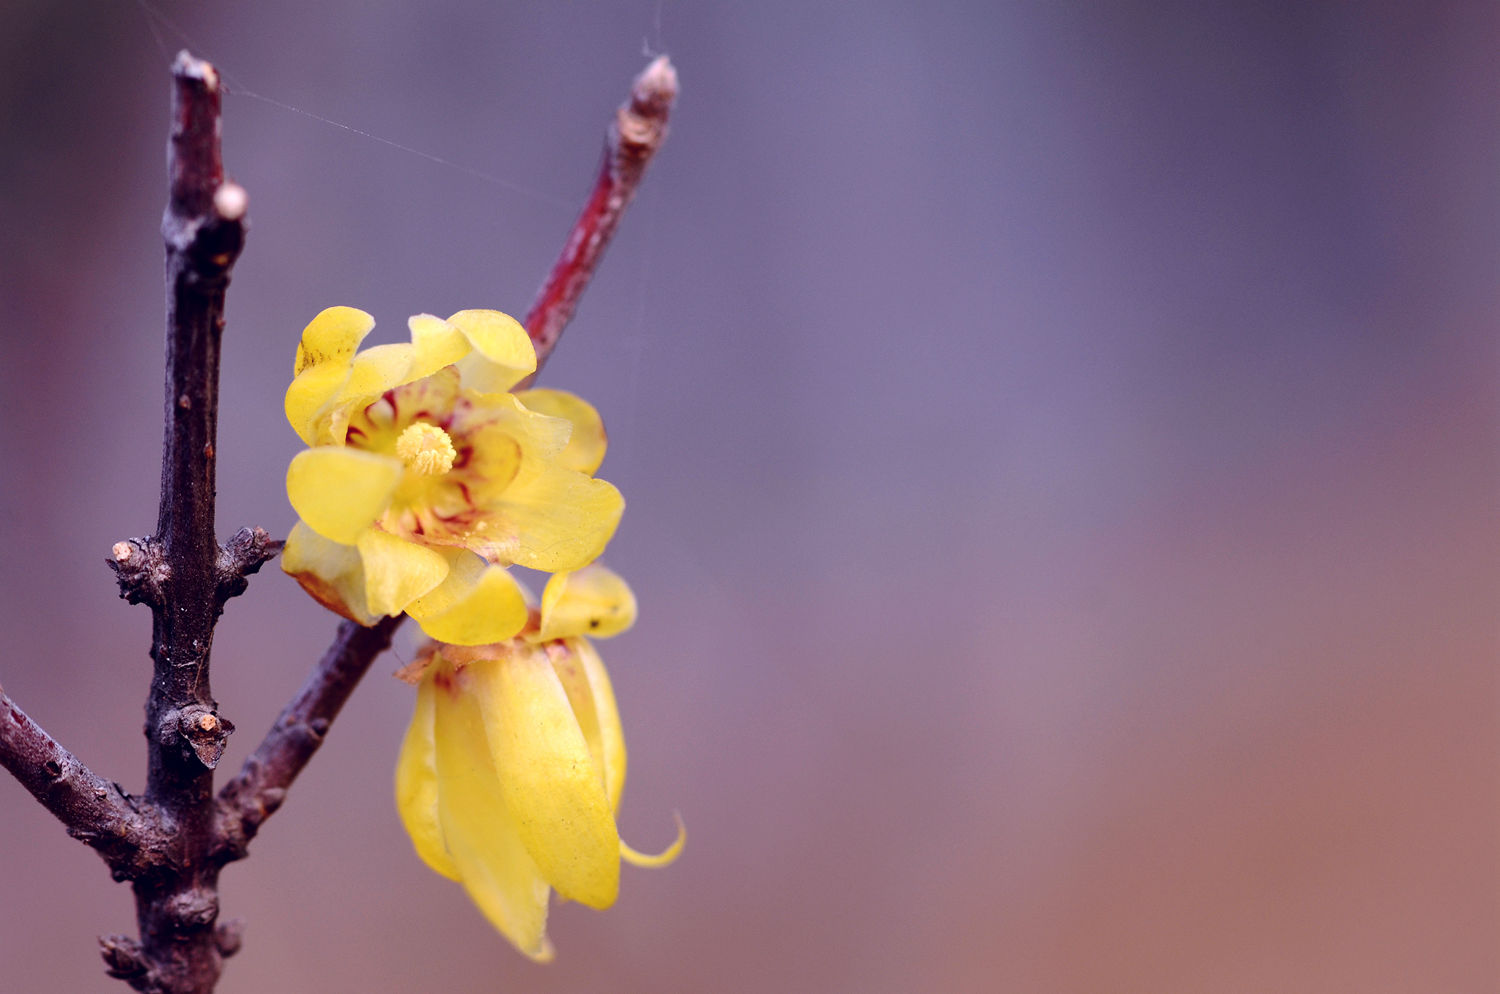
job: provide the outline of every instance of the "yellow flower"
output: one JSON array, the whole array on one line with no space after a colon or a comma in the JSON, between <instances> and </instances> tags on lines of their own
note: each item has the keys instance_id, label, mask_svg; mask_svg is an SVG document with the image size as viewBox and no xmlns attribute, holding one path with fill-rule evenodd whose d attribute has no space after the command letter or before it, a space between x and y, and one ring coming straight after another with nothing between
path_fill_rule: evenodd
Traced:
<instances>
[{"instance_id":1,"label":"yellow flower","mask_svg":"<svg viewBox=\"0 0 1500 994\"><path fill-rule=\"evenodd\" d=\"M525 599L504 567L514 564L551 572L578 569L600 554L617 526L624 502L612 484L591 478L606 450L606 437L597 412L582 399L557 390L506 391L535 369L535 352L524 330L513 318L495 311L464 310L445 320L426 314L409 319L412 342L357 349L375 322L366 312L340 306L321 312L304 330L285 407L289 422L310 447L293 458L287 476L288 496L300 519L288 538L281 563L320 603L363 624L407 611L431 637L455 644L482 644L512 637L527 621Z\"/></svg>"},{"instance_id":2,"label":"yellow flower","mask_svg":"<svg viewBox=\"0 0 1500 994\"><path fill-rule=\"evenodd\" d=\"M676 858L686 840L679 821L678 839L658 857L639 854L620 841L614 817L625 781L625 748L615 699L600 657L583 633L608 636L628 628L635 620L635 600L622 578L596 564L578 572L553 576L544 591L539 624L524 637L484 647L436 646L413 666L420 671L416 709L401 750L395 779L399 813L419 855L435 871L459 882L493 925L523 953L541 962L553 957L545 929L550 891L600 910L617 899L620 859L644 866L663 866Z\"/></svg>"}]
</instances>

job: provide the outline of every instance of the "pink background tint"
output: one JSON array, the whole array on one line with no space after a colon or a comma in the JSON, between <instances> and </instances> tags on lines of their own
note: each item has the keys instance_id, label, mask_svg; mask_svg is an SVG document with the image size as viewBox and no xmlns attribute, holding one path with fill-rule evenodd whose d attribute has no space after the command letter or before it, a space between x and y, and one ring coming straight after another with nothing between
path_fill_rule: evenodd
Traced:
<instances>
[{"instance_id":1,"label":"pink background tint","mask_svg":"<svg viewBox=\"0 0 1500 994\"><path fill-rule=\"evenodd\" d=\"M325 305L354 304L377 315L376 342L400 338L407 314L482 306L524 311L590 182L603 126L649 48L671 52L685 85L673 136L545 379L599 405L613 440L603 471L631 505L609 555L644 605L640 626L605 646L633 752L621 827L639 848L663 845L679 808L691 831L685 858L665 872L627 871L615 910L555 909L556 965L527 964L410 851L391 804L392 764L413 694L388 676L415 642L379 662L286 804L223 882L223 916L248 919L245 951L228 965L222 991L475 992L1500 992L1497 376L1500 15L1492 4L350 3L153 1L226 73L225 161L250 194L251 235L229 295L219 453L220 531L293 522L280 481L298 443L279 412L298 332ZM117 599L103 559L113 541L153 529L160 443L163 167L170 55L185 42L130 2L11 0L0 18L0 385L11 417L0 437L0 682L95 770L140 790L149 616ZM0 777L0 990L108 993L93 937L134 930L130 894L18 787ZM224 764L236 769L328 641L335 623L273 567L230 605L215 646L214 690L238 731ZM505 180L505 186L270 104L247 90Z\"/></svg>"}]
</instances>

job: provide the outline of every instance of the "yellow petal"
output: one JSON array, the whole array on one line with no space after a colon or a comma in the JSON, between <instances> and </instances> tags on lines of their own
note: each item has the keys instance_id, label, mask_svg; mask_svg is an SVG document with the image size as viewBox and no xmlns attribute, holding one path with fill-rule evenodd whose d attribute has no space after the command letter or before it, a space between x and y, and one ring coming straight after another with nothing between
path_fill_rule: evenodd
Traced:
<instances>
[{"instance_id":1,"label":"yellow petal","mask_svg":"<svg viewBox=\"0 0 1500 994\"><path fill-rule=\"evenodd\" d=\"M317 534L300 520L291 530L281 555L281 564L284 571L293 576L306 591L327 608L362 625L373 625L380 616L370 612L366 603L364 574L358 551L354 546L336 543Z\"/></svg>"},{"instance_id":2,"label":"yellow petal","mask_svg":"<svg viewBox=\"0 0 1500 994\"><path fill-rule=\"evenodd\" d=\"M432 550L443 556L449 565L449 570L443 582L410 604L408 610L415 619L419 614L429 617L441 615L458 606L469 596L487 568L487 564L481 557L460 548L436 547ZM490 642L503 640L491 638Z\"/></svg>"},{"instance_id":3,"label":"yellow petal","mask_svg":"<svg viewBox=\"0 0 1500 994\"><path fill-rule=\"evenodd\" d=\"M337 393L334 403L355 407L363 407L387 391L409 380L415 354L415 348L407 342L375 346L357 353L351 365L349 379Z\"/></svg>"},{"instance_id":4,"label":"yellow petal","mask_svg":"<svg viewBox=\"0 0 1500 994\"><path fill-rule=\"evenodd\" d=\"M440 823L436 741L435 736L435 692L433 680L427 679L419 684L415 710L401 747L397 765L395 787L398 812L418 854L428 866L438 873L451 879L459 880L459 873L445 847Z\"/></svg>"},{"instance_id":5,"label":"yellow petal","mask_svg":"<svg viewBox=\"0 0 1500 994\"><path fill-rule=\"evenodd\" d=\"M300 375L309 367L325 364L347 365L357 350L358 346L376 323L370 314L354 308L338 306L324 309L304 329L297 351L294 367L294 376Z\"/></svg>"},{"instance_id":6,"label":"yellow petal","mask_svg":"<svg viewBox=\"0 0 1500 994\"><path fill-rule=\"evenodd\" d=\"M607 446L607 437L602 420L595 408L582 398L565 391L549 389L531 389L514 395L528 410L567 421L573 426L567 446L559 458L560 465L592 476L604 459Z\"/></svg>"},{"instance_id":7,"label":"yellow petal","mask_svg":"<svg viewBox=\"0 0 1500 994\"><path fill-rule=\"evenodd\" d=\"M475 350L459 363L466 386L484 393L503 393L536 370L536 358L534 348L524 328L513 317L494 310L464 310L451 315L447 321L461 330Z\"/></svg>"},{"instance_id":8,"label":"yellow petal","mask_svg":"<svg viewBox=\"0 0 1500 994\"><path fill-rule=\"evenodd\" d=\"M531 411L522 405L515 395L503 393L470 396L471 403L455 408L451 429L455 434L476 436L499 432L509 435L528 458L556 463L567 445L572 426L566 420Z\"/></svg>"},{"instance_id":9,"label":"yellow petal","mask_svg":"<svg viewBox=\"0 0 1500 994\"><path fill-rule=\"evenodd\" d=\"M596 562L572 572L554 574L548 581L542 594L539 638L546 640L579 635L594 637L610 637L631 628L637 618L637 602L627 583L617 574Z\"/></svg>"},{"instance_id":10,"label":"yellow petal","mask_svg":"<svg viewBox=\"0 0 1500 994\"><path fill-rule=\"evenodd\" d=\"M466 474L474 503L479 506L488 506L502 500L525 463L534 477L547 467L557 468L559 454L566 448L570 425L564 420L529 411L512 394L492 394L479 397L469 392L469 403L455 406L448 429L453 436L468 440L473 453Z\"/></svg>"},{"instance_id":11,"label":"yellow petal","mask_svg":"<svg viewBox=\"0 0 1500 994\"><path fill-rule=\"evenodd\" d=\"M287 476L288 497L299 517L320 534L336 542L352 545L360 533L370 525L385 508L400 481L403 467L398 459L340 446L321 446L300 452L290 463Z\"/></svg>"},{"instance_id":12,"label":"yellow petal","mask_svg":"<svg viewBox=\"0 0 1500 994\"><path fill-rule=\"evenodd\" d=\"M443 583L407 606L406 610L429 637L454 645L482 645L513 638L524 626L528 617L527 604L518 584L504 568L487 565L482 558L464 549L438 549L450 563L450 570Z\"/></svg>"},{"instance_id":13,"label":"yellow petal","mask_svg":"<svg viewBox=\"0 0 1500 994\"><path fill-rule=\"evenodd\" d=\"M615 696L601 659L587 639L571 638L560 644L549 645L546 651L565 692L589 748L595 769L599 774L612 810L618 810L625 780L626 752Z\"/></svg>"},{"instance_id":14,"label":"yellow petal","mask_svg":"<svg viewBox=\"0 0 1500 994\"><path fill-rule=\"evenodd\" d=\"M366 576L366 597L370 610L380 614L393 615L403 612L411 602L432 590L443 581L449 570L448 561L437 551L370 527L360 534L356 542Z\"/></svg>"},{"instance_id":15,"label":"yellow petal","mask_svg":"<svg viewBox=\"0 0 1500 994\"><path fill-rule=\"evenodd\" d=\"M685 846L686 836L685 826L680 816L673 813L677 831L676 839L660 854L642 854L621 841L621 858L635 866L646 868L659 868L670 864L676 860Z\"/></svg>"},{"instance_id":16,"label":"yellow petal","mask_svg":"<svg viewBox=\"0 0 1500 994\"><path fill-rule=\"evenodd\" d=\"M457 674L449 666L427 678L433 682L436 699L435 732L437 755L439 817L447 850L467 893L494 926L522 952L535 959L546 961L553 955L545 934L549 887L520 837L512 813L503 799L488 744L486 726L469 687L471 670L494 662L469 664Z\"/></svg>"},{"instance_id":17,"label":"yellow petal","mask_svg":"<svg viewBox=\"0 0 1500 994\"><path fill-rule=\"evenodd\" d=\"M374 319L365 312L346 307L334 307L323 311L304 329L294 364L295 377L285 396L285 410L289 423L307 445L313 445L342 439L320 436L328 407L349 378L351 365L358 346L374 325Z\"/></svg>"},{"instance_id":18,"label":"yellow petal","mask_svg":"<svg viewBox=\"0 0 1500 994\"><path fill-rule=\"evenodd\" d=\"M466 413L480 423L464 425L455 413L454 434L466 436L473 454L465 469L466 495L480 513L444 542L466 547L498 565L517 564L549 572L579 569L601 553L617 527L624 502L613 485L558 466L553 456L566 444L567 422L520 409L505 411L502 404L489 404L483 414ZM491 395L495 399L516 405L512 395ZM445 527L440 521L428 534L435 536Z\"/></svg>"},{"instance_id":19,"label":"yellow petal","mask_svg":"<svg viewBox=\"0 0 1500 994\"><path fill-rule=\"evenodd\" d=\"M458 362L471 349L468 340L458 328L448 322L429 314L421 314L409 318L408 325L411 334L414 354L412 363L407 375L411 381L426 376L448 365Z\"/></svg>"},{"instance_id":20,"label":"yellow petal","mask_svg":"<svg viewBox=\"0 0 1500 994\"><path fill-rule=\"evenodd\" d=\"M326 408L341 389L349 377L349 365L337 363L326 363L308 367L294 379L285 396L284 407L288 422L306 445L316 445L342 440L323 436L319 429Z\"/></svg>"},{"instance_id":21,"label":"yellow petal","mask_svg":"<svg viewBox=\"0 0 1500 994\"><path fill-rule=\"evenodd\" d=\"M615 532L624 508L624 500L614 485L554 465L523 461L520 474L507 490L497 510L515 534L514 562L525 567L551 572L579 569L600 555Z\"/></svg>"},{"instance_id":22,"label":"yellow petal","mask_svg":"<svg viewBox=\"0 0 1500 994\"><path fill-rule=\"evenodd\" d=\"M546 879L562 896L599 909L610 907L618 896L619 840L608 799L567 696L544 650L522 645L506 659L486 661L466 667L489 735L490 748L501 789L521 840Z\"/></svg>"},{"instance_id":23,"label":"yellow petal","mask_svg":"<svg viewBox=\"0 0 1500 994\"><path fill-rule=\"evenodd\" d=\"M486 424L459 436L468 440L470 452L469 459L464 468L475 501L482 504L503 493L515 478L525 457L521 442L501 424Z\"/></svg>"}]
</instances>

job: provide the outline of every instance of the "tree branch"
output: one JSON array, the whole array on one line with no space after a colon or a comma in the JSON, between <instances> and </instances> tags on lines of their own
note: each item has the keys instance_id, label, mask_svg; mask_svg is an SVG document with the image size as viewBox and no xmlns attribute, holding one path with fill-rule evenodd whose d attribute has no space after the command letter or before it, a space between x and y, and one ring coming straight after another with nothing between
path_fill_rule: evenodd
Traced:
<instances>
[{"instance_id":1,"label":"tree branch","mask_svg":"<svg viewBox=\"0 0 1500 994\"><path fill-rule=\"evenodd\" d=\"M616 119L608 131L604 153L594 187L572 229L568 239L546 282L541 286L524 323L536 349L538 373L554 349L588 285L622 217L644 177L645 169L666 138L668 117L678 92L677 73L665 54L654 60L634 81L628 101L617 110ZM515 388L524 389L536 380L536 372Z\"/></svg>"},{"instance_id":2,"label":"tree branch","mask_svg":"<svg viewBox=\"0 0 1500 994\"><path fill-rule=\"evenodd\" d=\"M153 806L141 804L117 785L94 774L31 719L4 691L0 688L0 763L45 807L63 823L69 835L96 849L109 865L116 880L137 879L162 865L166 838Z\"/></svg>"},{"instance_id":3,"label":"tree branch","mask_svg":"<svg viewBox=\"0 0 1500 994\"><path fill-rule=\"evenodd\" d=\"M287 789L321 745L331 724L377 656L386 649L405 615L384 619L368 628L347 620L340 627L337 636L294 699L288 703L254 754L247 759L238 775L219 793L221 848L216 857L222 863L244 858L250 841L263 823L282 804Z\"/></svg>"},{"instance_id":4,"label":"tree branch","mask_svg":"<svg viewBox=\"0 0 1500 994\"><path fill-rule=\"evenodd\" d=\"M173 64L174 92L169 160L169 200L162 227L166 248L167 307L165 425L158 532L145 542L116 544L114 558L123 568L143 559L153 615L153 677L146 707L148 751L147 800L157 806L172 833L171 871L140 878L134 884L141 941L109 940L104 949L107 965L139 990L173 994L201 994L212 989L222 969L222 955L215 941L218 866L208 857L218 842L212 778L233 724L219 716L210 688L209 660L214 628L226 599L251 569L253 534L240 553L222 553L215 539L215 457L220 349L226 287L246 233L244 189L224 180L220 148L222 90L214 67L182 51ZM118 567L124 593L126 573Z\"/></svg>"}]
</instances>

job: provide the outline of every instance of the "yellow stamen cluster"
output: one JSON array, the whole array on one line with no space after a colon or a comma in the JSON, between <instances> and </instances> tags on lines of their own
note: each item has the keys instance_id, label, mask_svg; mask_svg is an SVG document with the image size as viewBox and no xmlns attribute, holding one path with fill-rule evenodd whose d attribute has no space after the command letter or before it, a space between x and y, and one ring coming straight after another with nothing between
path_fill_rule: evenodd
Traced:
<instances>
[{"instance_id":1,"label":"yellow stamen cluster","mask_svg":"<svg viewBox=\"0 0 1500 994\"><path fill-rule=\"evenodd\" d=\"M442 428L418 421L412 424L403 431L396 443L396 454L410 469L422 475L437 476L445 474L452 469L456 456L456 452L450 437Z\"/></svg>"}]
</instances>

